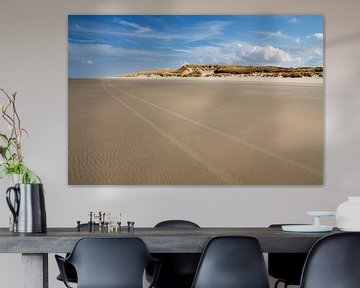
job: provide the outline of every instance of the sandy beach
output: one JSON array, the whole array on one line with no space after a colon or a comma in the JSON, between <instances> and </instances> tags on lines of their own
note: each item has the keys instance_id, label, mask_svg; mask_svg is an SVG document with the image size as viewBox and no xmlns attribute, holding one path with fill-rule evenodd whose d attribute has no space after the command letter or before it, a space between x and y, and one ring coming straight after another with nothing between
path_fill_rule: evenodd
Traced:
<instances>
[{"instance_id":1,"label":"sandy beach","mask_svg":"<svg viewBox=\"0 0 360 288\"><path fill-rule=\"evenodd\" d=\"M73 185L141 185L145 184L160 185L214 185L323 185L324 95L322 78L279 79L275 78L234 78L216 78L175 78L153 79L125 78L77 79L69 80L69 115L68 184Z\"/></svg>"},{"instance_id":2,"label":"sandy beach","mask_svg":"<svg viewBox=\"0 0 360 288\"><path fill-rule=\"evenodd\" d=\"M258 82L271 84L275 84L280 83L285 85L290 84L295 84L297 83L302 85L305 84L323 84L323 77L304 77L294 78L272 77L261 77L249 76L245 77L241 76L214 77L164 77L152 75L152 76L125 77L107 77L102 79L113 79L137 80L141 79L142 80L157 80L170 81L168 80L175 81L180 81L184 80L191 81L199 81L201 78L201 81L217 81L224 82L228 81L233 82L235 81L240 82Z\"/></svg>"}]
</instances>

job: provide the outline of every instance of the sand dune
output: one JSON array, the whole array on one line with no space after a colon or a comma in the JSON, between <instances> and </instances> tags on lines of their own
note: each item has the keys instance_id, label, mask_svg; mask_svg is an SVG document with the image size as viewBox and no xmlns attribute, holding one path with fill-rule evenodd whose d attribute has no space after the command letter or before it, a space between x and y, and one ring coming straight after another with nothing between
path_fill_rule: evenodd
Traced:
<instances>
[{"instance_id":1,"label":"sand dune","mask_svg":"<svg viewBox=\"0 0 360 288\"><path fill-rule=\"evenodd\" d=\"M219 65L211 64L187 64L175 69L162 69L143 71L128 74L118 75L121 77L129 78L160 77L172 77L170 78L179 77L198 77L202 78L207 77L217 78L238 77L260 77L283 78L323 78L323 67L290 67L268 66Z\"/></svg>"}]
</instances>

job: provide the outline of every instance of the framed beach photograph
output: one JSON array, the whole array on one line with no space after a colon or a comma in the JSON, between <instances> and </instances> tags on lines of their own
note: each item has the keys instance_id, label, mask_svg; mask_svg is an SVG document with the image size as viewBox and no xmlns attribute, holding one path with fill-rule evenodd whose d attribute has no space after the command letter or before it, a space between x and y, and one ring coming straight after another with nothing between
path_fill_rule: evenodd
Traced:
<instances>
[{"instance_id":1,"label":"framed beach photograph","mask_svg":"<svg viewBox=\"0 0 360 288\"><path fill-rule=\"evenodd\" d=\"M323 17L319 15L68 15L68 184L73 185L323 185L324 144Z\"/></svg>"}]
</instances>

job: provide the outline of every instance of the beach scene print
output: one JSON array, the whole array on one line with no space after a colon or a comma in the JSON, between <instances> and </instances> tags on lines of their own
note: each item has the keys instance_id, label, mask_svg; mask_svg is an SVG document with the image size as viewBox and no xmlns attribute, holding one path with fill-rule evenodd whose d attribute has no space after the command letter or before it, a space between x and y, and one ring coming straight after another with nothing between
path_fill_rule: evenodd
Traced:
<instances>
[{"instance_id":1,"label":"beach scene print","mask_svg":"<svg viewBox=\"0 0 360 288\"><path fill-rule=\"evenodd\" d=\"M324 153L323 17L319 15L69 15L68 21L68 185L322 185Z\"/></svg>"}]
</instances>

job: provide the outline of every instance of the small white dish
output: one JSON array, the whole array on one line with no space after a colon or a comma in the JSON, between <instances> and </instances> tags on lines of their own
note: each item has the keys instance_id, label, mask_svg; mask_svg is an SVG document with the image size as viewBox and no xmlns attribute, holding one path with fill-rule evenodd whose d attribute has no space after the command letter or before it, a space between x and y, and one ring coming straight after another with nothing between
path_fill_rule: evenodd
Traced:
<instances>
[{"instance_id":1,"label":"small white dish","mask_svg":"<svg viewBox=\"0 0 360 288\"><path fill-rule=\"evenodd\" d=\"M283 231L290 232L305 232L309 233L322 232L329 232L333 230L333 227L331 226L319 225L321 226L309 225L283 225L282 228Z\"/></svg>"},{"instance_id":2,"label":"small white dish","mask_svg":"<svg viewBox=\"0 0 360 288\"><path fill-rule=\"evenodd\" d=\"M317 217L334 216L336 215L336 212L334 211L307 211L307 214L310 216Z\"/></svg>"},{"instance_id":3,"label":"small white dish","mask_svg":"<svg viewBox=\"0 0 360 288\"><path fill-rule=\"evenodd\" d=\"M329 232L333 230L333 226L329 226L321 225L320 222L320 217L332 216L336 216L336 212L332 211L309 211L306 213L310 216L314 217L314 221L313 225L284 225L282 226L282 230L288 232L307 232L311 233L320 232Z\"/></svg>"}]
</instances>

